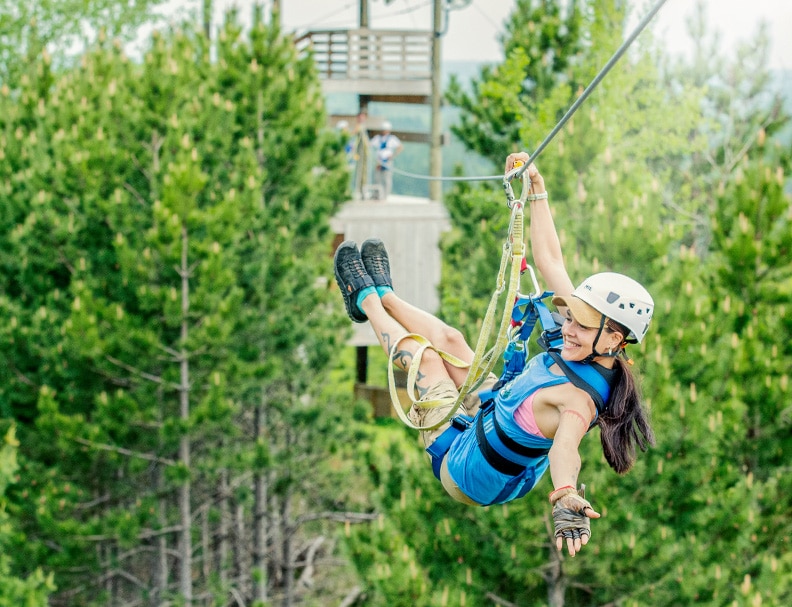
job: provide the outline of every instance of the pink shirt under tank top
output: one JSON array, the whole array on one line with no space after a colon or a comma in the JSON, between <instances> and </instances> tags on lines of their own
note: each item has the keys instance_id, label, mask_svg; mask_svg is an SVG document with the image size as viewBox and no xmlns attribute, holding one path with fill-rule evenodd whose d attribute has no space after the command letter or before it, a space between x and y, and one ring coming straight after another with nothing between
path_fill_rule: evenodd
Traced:
<instances>
[{"instance_id":1,"label":"pink shirt under tank top","mask_svg":"<svg viewBox=\"0 0 792 607\"><path fill-rule=\"evenodd\" d=\"M524 430L528 433L539 437L546 438L539 429L536 423L533 408L533 401L535 396L539 391L538 389L522 402L515 411L514 416L515 422Z\"/></svg>"}]
</instances>

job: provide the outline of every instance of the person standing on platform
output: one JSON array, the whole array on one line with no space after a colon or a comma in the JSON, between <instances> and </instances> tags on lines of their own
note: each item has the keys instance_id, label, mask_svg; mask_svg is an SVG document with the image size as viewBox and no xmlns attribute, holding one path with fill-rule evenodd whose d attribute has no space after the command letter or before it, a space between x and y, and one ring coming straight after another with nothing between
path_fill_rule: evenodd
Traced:
<instances>
[{"instance_id":1,"label":"person standing on platform","mask_svg":"<svg viewBox=\"0 0 792 607\"><path fill-rule=\"evenodd\" d=\"M381 187L383 199L387 199L391 193L393 177L393 162L396 156L403 150L403 146L399 138L391 132L392 126L390 122L386 121L382 124L382 131L371 139L371 145L374 151L376 161L374 183Z\"/></svg>"},{"instance_id":2,"label":"person standing on platform","mask_svg":"<svg viewBox=\"0 0 792 607\"><path fill-rule=\"evenodd\" d=\"M367 126L368 116L366 110L362 110L357 114L356 123L353 133L352 162L354 166L352 184L353 195L357 197L362 197L364 187L369 183L370 165L370 146L371 142L368 136Z\"/></svg>"}]
</instances>

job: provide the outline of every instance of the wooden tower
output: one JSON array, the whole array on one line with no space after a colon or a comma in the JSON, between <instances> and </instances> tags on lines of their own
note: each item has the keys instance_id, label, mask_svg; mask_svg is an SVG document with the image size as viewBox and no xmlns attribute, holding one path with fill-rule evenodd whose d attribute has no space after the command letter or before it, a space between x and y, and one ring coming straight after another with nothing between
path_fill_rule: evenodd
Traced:
<instances>
[{"instance_id":1,"label":"wooden tower","mask_svg":"<svg viewBox=\"0 0 792 607\"><path fill-rule=\"evenodd\" d=\"M440 41L439 28L442 0L434 0L435 12L432 31L380 30L369 28L368 0L360 0L360 22L358 28L339 30L311 30L297 39L298 49L312 52L325 94L352 93L358 97L359 113L355 116L333 116L334 125L343 119L363 133L356 140L363 153L368 153L368 138L380 132L385 117L368 116L370 102L430 105L432 109L432 133L417 133L393 129L401 141L428 143L431 148L429 174L439 178L441 170L440 85ZM441 200L442 190L439 181L430 182L430 199L391 194L385 198L369 194L367 177L353 181L354 195L332 221L337 244L348 238L359 243L372 236L383 240L389 252L395 288L404 299L433 313L440 306L437 291L441 264L439 246L440 235L449 228L448 216ZM387 414L390 406L386 387L367 386L367 347L378 344L369 324L356 325L350 344L357 348L356 395L371 399L378 414Z\"/></svg>"}]
</instances>

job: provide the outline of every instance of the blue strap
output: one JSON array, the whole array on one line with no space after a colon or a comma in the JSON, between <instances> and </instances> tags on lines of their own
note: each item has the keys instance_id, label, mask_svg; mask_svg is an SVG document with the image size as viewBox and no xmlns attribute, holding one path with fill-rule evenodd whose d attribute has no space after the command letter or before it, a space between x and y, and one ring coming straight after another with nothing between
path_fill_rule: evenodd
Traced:
<instances>
[{"instance_id":1,"label":"blue strap","mask_svg":"<svg viewBox=\"0 0 792 607\"><path fill-rule=\"evenodd\" d=\"M440 469L444 458L456 438L470 426L473 420L470 416L460 414L451 419L451 424L426 450L431 458L432 467L434 474L439 481L440 478Z\"/></svg>"},{"instance_id":2,"label":"blue strap","mask_svg":"<svg viewBox=\"0 0 792 607\"><path fill-rule=\"evenodd\" d=\"M573 385L587 392L591 397L595 404L598 416L606 410L610 394L610 387L606 379L590 365L585 363L570 361L565 361L557 350L550 350L547 352L561 369Z\"/></svg>"},{"instance_id":3,"label":"blue strap","mask_svg":"<svg viewBox=\"0 0 792 607\"><path fill-rule=\"evenodd\" d=\"M519 333L521 339L526 340L529 338L538 319L543 330L547 330L557 326L550 311L543 300L553 295L553 292L545 291L538 297L520 295L514 303L512 314L512 320L516 323L522 322L523 324Z\"/></svg>"},{"instance_id":4,"label":"blue strap","mask_svg":"<svg viewBox=\"0 0 792 607\"><path fill-rule=\"evenodd\" d=\"M591 365L572 361L565 361L568 366L582 379L589 385L592 386L603 399L607 404L610 392L610 387L605 377L596 370Z\"/></svg>"},{"instance_id":5,"label":"blue strap","mask_svg":"<svg viewBox=\"0 0 792 607\"><path fill-rule=\"evenodd\" d=\"M550 311L543 300L551 296L553 292L545 291L538 297L521 295L517 297L513 306L511 318L514 323L522 323L517 336L508 343L503 354L504 368L498 381L492 389L478 392L482 402L492 399L501 387L519 375L524 369L527 362L528 354L526 343L532 333L537 321L539 321L543 330L542 336L548 336L552 331L557 329L557 324ZM550 346L560 345L560 332L557 337L553 336L549 342Z\"/></svg>"}]
</instances>

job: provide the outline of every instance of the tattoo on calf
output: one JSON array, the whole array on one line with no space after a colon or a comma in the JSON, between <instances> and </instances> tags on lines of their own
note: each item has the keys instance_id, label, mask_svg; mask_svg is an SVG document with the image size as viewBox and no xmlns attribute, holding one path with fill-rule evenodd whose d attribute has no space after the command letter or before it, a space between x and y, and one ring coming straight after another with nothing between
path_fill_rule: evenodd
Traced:
<instances>
[{"instance_id":1,"label":"tattoo on calf","mask_svg":"<svg viewBox=\"0 0 792 607\"><path fill-rule=\"evenodd\" d=\"M413 358L413 354L406 350L400 350L396 352L393 358L394 363L398 365L402 370L407 370Z\"/></svg>"},{"instance_id":2,"label":"tattoo on calf","mask_svg":"<svg viewBox=\"0 0 792 607\"><path fill-rule=\"evenodd\" d=\"M422 397L428 392L430 386L424 386L420 384L422 384L422 380L426 379L426 375L419 370L416 375L415 387L417 391L419 396Z\"/></svg>"}]
</instances>

